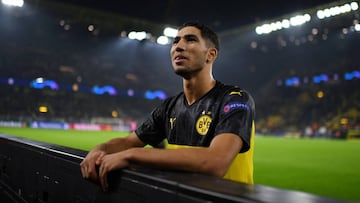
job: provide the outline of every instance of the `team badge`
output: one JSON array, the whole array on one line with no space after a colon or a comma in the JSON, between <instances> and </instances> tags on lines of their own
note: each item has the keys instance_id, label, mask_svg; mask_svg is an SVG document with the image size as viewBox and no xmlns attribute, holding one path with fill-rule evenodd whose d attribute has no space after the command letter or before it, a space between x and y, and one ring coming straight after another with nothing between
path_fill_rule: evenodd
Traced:
<instances>
[{"instance_id":1,"label":"team badge","mask_svg":"<svg viewBox=\"0 0 360 203\"><path fill-rule=\"evenodd\" d=\"M228 94L230 95L237 95L242 96L242 92L241 94L242 91L233 91Z\"/></svg>"},{"instance_id":2,"label":"team badge","mask_svg":"<svg viewBox=\"0 0 360 203\"><path fill-rule=\"evenodd\" d=\"M208 115L204 115L204 114L200 116L196 122L196 131L201 135L206 135L209 129L210 125L212 121L212 118Z\"/></svg>"}]
</instances>

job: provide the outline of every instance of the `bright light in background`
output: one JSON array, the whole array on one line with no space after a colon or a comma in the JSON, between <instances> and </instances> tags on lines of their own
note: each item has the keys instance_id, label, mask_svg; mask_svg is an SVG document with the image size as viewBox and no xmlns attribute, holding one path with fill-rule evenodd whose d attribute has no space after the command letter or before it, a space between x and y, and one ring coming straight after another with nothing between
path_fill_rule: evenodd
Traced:
<instances>
[{"instance_id":1,"label":"bright light in background","mask_svg":"<svg viewBox=\"0 0 360 203\"><path fill-rule=\"evenodd\" d=\"M88 31L91 32L95 30L95 29L94 25L89 25L88 27Z\"/></svg>"},{"instance_id":2,"label":"bright light in background","mask_svg":"<svg viewBox=\"0 0 360 203\"><path fill-rule=\"evenodd\" d=\"M75 92L77 92L79 89L79 85L77 84L73 84L72 86L72 90Z\"/></svg>"},{"instance_id":3,"label":"bright light in background","mask_svg":"<svg viewBox=\"0 0 360 203\"><path fill-rule=\"evenodd\" d=\"M46 106L40 106L38 110L39 110L39 112L43 113L47 113L48 111L48 107Z\"/></svg>"},{"instance_id":4,"label":"bright light in background","mask_svg":"<svg viewBox=\"0 0 360 203\"><path fill-rule=\"evenodd\" d=\"M146 33L145 31L139 32L131 31L133 32L130 32L128 36L130 40L131 39L136 39L140 41L145 39L149 38L150 34Z\"/></svg>"},{"instance_id":5,"label":"bright light in background","mask_svg":"<svg viewBox=\"0 0 360 203\"><path fill-rule=\"evenodd\" d=\"M33 88L38 89L42 89L47 87L53 90L55 90L59 89L59 87L57 83L55 81L51 80L46 80L43 78L40 77L36 79L32 81L31 80L30 86Z\"/></svg>"},{"instance_id":6,"label":"bright light in background","mask_svg":"<svg viewBox=\"0 0 360 203\"><path fill-rule=\"evenodd\" d=\"M162 36L158 37L156 42L161 45L166 45L170 43L171 42L170 38L172 38L176 37L176 36L178 32L178 30L174 28L168 27L166 27L163 31L164 36Z\"/></svg>"},{"instance_id":7,"label":"bright light in background","mask_svg":"<svg viewBox=\"0 0 360 203\"><path fill-rule=\"evenodd\" d=\"M357 10L359 6L357 2L354 2L350 3L349 5L349 3L339 6L335 6L330 8L319 10L317 12L317 17L320 19L322 19L338 15L349 12Z\"/></svg>"},{"instance_id":8,"label":"bright light in background","mask_svg":"<svg viewBox=\"0 0 360 203\"><path fill-rule=\"evenodd\" d=\"M311 15L309 14L302 14L304 15L299 15L292 17L288 19L283 19L276 21L257 26L255 30L257 34L261 35L262 34L266 34L279 30L287 28L289 28L292 26L298 26L306 23L310 21L311 19ZM338 15L349 12L358 10L359 8L359 4L355 1L353 2L324 9L319 9L316 13L318 19L322 19Z\"/></svg>"},{"instance_id":9,"label":"bright light in background","mask_svg":"<svg viewBox=\"0 0 360 203\"><path fill-rule=\"evenodd\" d=\"M350 121L346 118L341 118L340 120L340 124L345 125L347 125L349 122Z\"/></svg>"},{"instance_id":10,"label":"bright light in background","mask_svg":"<svg viewBox=\"0 0 360 203\"><path fill-rule=\"evenodd\" d=\"M118 112L115 110L114 109L111 113L111 114L113 118L117 118L118 116Z\"/></svg>"},{"instance_id":11,"label":"bright light in background","mask_svg":"<svg viewBox=\"0 0 360 203\"><path fill-rule=\"evenodd\" d=\"M35 81L38 83L43 83L44 81L45 80L41 77L37 78Z\"/></svg>"},{"instance_id":12,"label":"bright light in background","mask_svg":"<svg viewBox=\"0 0 360 203\"><path fill-rule=\"evenodd\" d=\"M134 96L135 93L133 89L128 89L127 93L129 97L130 96Z\"/></svg>"},{"instance_id":13,"label":"bright light in background","mask_svg":"<svg viewBox=\"0 0 360 203\"><path fill-rule=\"evenodd\" d=\"M152 91L149 90L145 92L145 98L151 100L158 98L159 99L163 100L167 98L166 94L164 94L166 93L160 90Z\"/></svg>"},{"instance_id":14,"label":"bright light in background","mask_svg":"<svg viewBox=\"0 0 360 203\"><path fill-rule=\"evenodd\" d=\"M305 14L303 15L298 15L294 17L290 18L290 25L292 26L296 26L301 25L305 23L310 21L311 20L311 16L309 14Z\"/></svg>"},{"instance_id":15,"label":"bright light in background","mask_svg":"<svg viewBox=\"0 0 360 203\"><path fill-rule=\"evenodd\" d=\"M172 37L172 38L176 37L176 36L178 32L178 30L170 27L166 27L163 32L164 35L168 37Z\"/></svg>"},{"instance_id":16,"label":"bright light in background","mask_svg":"<svg viewBox=\"0 0 360 203\"><path fill-rule=\"evenodd\" d=\"M11 6L22 7L24 3L24 1L22 0L2 0L2 3L5 5Z\"/></svg>"},{"instance_id":17,"label":"bright light in background","mask_svg":"<svg viewBox=\"0 0 360 203\"><path fill-rule=\"evenodd\" d=\"M322 98L324 97L324 92L320 90L320 91L317 92L317 98L321 99Z\"/></svg>"},{"instance_id":18,"label":"bright light in background","mask_svg":"<svg viewBox=\"0 0 360 203\"><path fill-rule=\"evenodd\" d=\"M14 79L12 78L8 78L8 83L9 85L13 85L14 83Z\"/></svg>"},{"instance_id":19,"label":"bright light in background","mask_svg":"<svg viewBox=\"0 0 360 203\"><path fill-rule=\"evenodd\" d=\"M360 31L360 24L356 24L354 27L354 28L356 31Z\"/></svg>"},{"instance_id":20,"label":"bright light in background","mask_svg":"<svg viewBox=\"0 0 360 203\"><path fill-rule=\"evenodd\" d=\"M272 32L275 31L291 27L292 26L298 26L310 21L311 20L311 16L309 14L305 14L303 15L299 15L292 17L288 19L284 19L277 21L269 23L264 24L260 26L257 26L255 31L256 31L257 34L267 34Z\"/></svg>"},{"instance_id":21,"label":"bright light in background","mask_svg":"<svg viewBox=\"0 0 360 203\"><path fill-rule=\"evenodd\" d=\"M94 94L101 95L108 93L110 95L117 95L117 91L116 90L113 86L107 85L103 87L96 85L92 88L92 91Z\"/></svg>"},{"instance_id":22,"label":"bright light in background","mask_svg":"<svg viewBox=\"0 0 360 203\"><path fill-rule=\"evenodd\" d=\"M159 38L158 36L157 42L158 44L163 45L169 44L170 41L168 37L164 36L160 36Z\"/></svg>"}]
</instances>

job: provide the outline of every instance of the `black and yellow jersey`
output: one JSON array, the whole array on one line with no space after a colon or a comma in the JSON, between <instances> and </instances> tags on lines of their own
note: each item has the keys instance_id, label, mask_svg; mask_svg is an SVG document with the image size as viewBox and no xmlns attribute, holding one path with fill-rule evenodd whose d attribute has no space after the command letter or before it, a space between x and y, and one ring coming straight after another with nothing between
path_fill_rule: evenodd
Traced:
<instances>
[{"instance_id":1,"label":"black and yellow jersey","mask_svg":"<svg viewBox=\"0 0 360 203\"><path fill-rule=\"evenodd\" d=\"M238 135L243 141L243 147L233 162L224 178L247 183L253 183L253 158L255 105L253 99L249 93L239 87L227 85L217 81L215 87L193 104L188 105L183 92L167 99L159 106L153 110L150 116L137 128L135 132L143 142L155 146L167 139L167 148L204 147L208 147L215 136L224 133L233 133Z\"/></svg>"}]
</instances>

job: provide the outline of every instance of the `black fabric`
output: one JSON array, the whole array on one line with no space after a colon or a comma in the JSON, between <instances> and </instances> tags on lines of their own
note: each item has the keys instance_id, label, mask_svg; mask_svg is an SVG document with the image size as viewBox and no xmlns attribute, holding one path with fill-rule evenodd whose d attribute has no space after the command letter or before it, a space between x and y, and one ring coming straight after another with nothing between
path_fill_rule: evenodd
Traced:
<instances>
[{"instance_id":1,"label":"black fabric","mask_svg":"<svg viewBox=\"0 0 360 203\"><path fill-rule=\"evenodd\" d=\"M255 106L254 101L250 94L238 87L227 85L217 81L216 86L192 105L188 105L183 92L166 100L159 106L153 110L150 117L139 126L135 132L143 142L155 146L165 139L171 144L194 146L202 146L206 147L210 145L211 140L217 135L223 133L233 133L238 135L244 140L244 145L241 152L247 151L250 146L251 129L255 114Z\"/></svg>"}]
</instances>

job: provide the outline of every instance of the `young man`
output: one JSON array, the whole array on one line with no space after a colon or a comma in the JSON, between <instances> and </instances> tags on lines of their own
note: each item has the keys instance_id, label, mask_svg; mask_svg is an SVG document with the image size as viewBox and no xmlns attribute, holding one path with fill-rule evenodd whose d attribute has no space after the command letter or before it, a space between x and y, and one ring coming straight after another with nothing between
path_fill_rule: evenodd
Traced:
<instances>
[{"instance_id":1,"label":"young man","mask_svg":"<svg viewBox=\"0 0 360 203\"><path fill-rule=\"evenodd\" d=\"M162 169L180 170L211 175L251 184L253 183L253 150L254 128L255 104L250 94L236 86L225 85L213 78L212 67L218 55L219 47L218 35L206 26L198 23L187 23L179 28L178 33L173 42L170 52L174 72L183 78L183 92L166 100L152 112L150 117L135 130L126 137L113 139L97 146L89 152L80 165L83 177L89 179L100 182L103 189L106 190L108 186L107 179L107 173L113 170L125 168L135 164ZM152 148L143 148L147 144L155 146L166 140L166 149ZM96 166L99 166L99 173L96 172Z\"/></svg>"}]
</instances>

